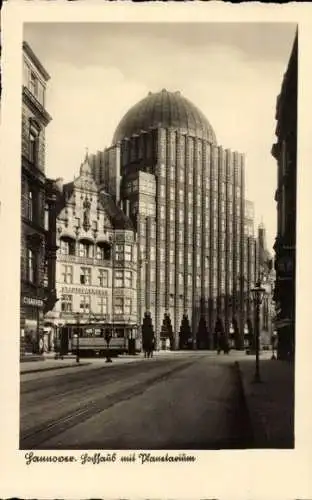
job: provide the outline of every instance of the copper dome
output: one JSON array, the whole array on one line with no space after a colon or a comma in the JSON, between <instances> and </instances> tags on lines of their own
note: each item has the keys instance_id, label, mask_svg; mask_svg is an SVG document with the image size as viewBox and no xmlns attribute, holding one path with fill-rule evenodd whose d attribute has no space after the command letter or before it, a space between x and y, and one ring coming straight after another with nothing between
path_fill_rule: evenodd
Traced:
<instances>
[{"instance_id":1,"label":"copper dome","mask_svg":"<svg viewBox=\"0 0 312 500\"><path fill-rule=\"evenodd\" d=\"M180 92L170 92L164 89L160 92L156 93L149 92L148 96L133 106L124 116L120 122L115 132L113 139L113 145L126 137L130 138L134 134L139 134L143 131L147 131L158 127L178 129L182 132L208 141L213 144L217 143L214 131L204 114L191 102L180 94Z\"/></svg>"}]
</instances>

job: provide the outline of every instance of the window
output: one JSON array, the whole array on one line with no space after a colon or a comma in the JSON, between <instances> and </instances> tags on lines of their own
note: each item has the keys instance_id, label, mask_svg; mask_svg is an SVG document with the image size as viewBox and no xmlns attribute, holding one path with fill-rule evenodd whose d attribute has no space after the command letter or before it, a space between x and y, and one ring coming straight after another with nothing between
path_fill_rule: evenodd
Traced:
<instances>
[{"instance_id":1,"label":"window","mask_svg":"<svg viewBox=\"0 0 312 500\"><path fill-rule=\"evenodd\" d=\"M174 272L171 270L169 273L169 282L170 286L172 284L174 284Z\"/></svg>"},{"instance_id":2,"label":"window","mask_svg":"<svg viewBox=\"0 0 312 500\"><path fill-rule=\"evenodd\" d=\"M126 297L124 300L124 314L127 315L131 315L131 308L132 302L131 298Z\"/></svg>"},{"instance_id":3,"label":"window","mask_svg":"<svg viewBox=\"0 0 312 500\"><path fill-rule=\"evenodd\" d=\"M166 207L162 206L160 208L160 217L161 219L165 219L165 208Z\"/></svg>"},{"instance_id":4,"label":"window","mask_svg":"<svg viewBox=\"0 0 312 500\"><path fill-rule=\"evenodd\" d=\"M170 187L170 200L173 201L175 200L175 191L174 187Z\"/></svg>"},{"instance_id":5,"label":"window","mask_svg":"<svg viewBox=\"0 0 312 500\"><path fill-rule=\"evenodd\" d=\"M162 185L160 187L160 196L164 198L165 196L165 187L166 186Z\"/></svg>"},{"instance_id":6,"label":"window","mask_svg":"<svg viewBox=\"0 0 312 500\"><path fill-rule=\"evenodd\" d=\"M92 257L92 245L88 243L82 242L80 242L79 245L79 256L82 257Z\"/></svg>"},{"instance_id":7,"label":"window","mask_svg":"<svg viewBox=\"0 0 312 500\"><path fill-rule=\"evenodd\" d=\"M196 286L197 288L201 286L201 279L200 275L197 275L196 278Z\"/></svg>"},{"instance_id":8,"label":"window","mask_svg":"<svg viewBox=\"0 0 312 500\"><path fill-rule=\"evenodd\" d=\"M170 232L170 242L174 243L175 241L175 234L174 227Z\"/></svg>"},{"instance_id":9,"label":"window","mask_svg":"<svg viewBox=\"0 0 312 500\"><path fill-rule=\"evenodd\" d=\"M180 287L181 286L183 286L184 282L184 277L183 273L179 273L179 277L178 278Z\"/></svg>"},{"instance_id":10,"label":"window","mask_svg":"<svg viewBox=\"0 0 312 500\"><path fill-rule=\"evenodd\" d=\"M180 168L180 172L179 179L180 177L180 182L183 182L184 180L184 171L182 167Z\"/></svg>"},{"instance_id":11,"label":"window","mask_svg":"<svg viewBox=\"0 0 312 500\"><path fill-rule=\"evenodd\" d=\"M170 221L174 221L174 209L172 208L170 208Z\"/></svg>"},{"instance_id":12,"label":"window","mask_svg":"<svg viewBox=\"0 0 312 500\"><path fill-rule=\"evenodd\" d=\"M188 286L192 286L192 275L190 274L188 274Z\"/></svg>"},{"instance_id":13,"label":"window","mask_svg":"<svg viewBox=\"0 0 312 500\"><path fill-rule=\"evenodd\" d=\"M181 188L179 191L179 199L182 204L184 200L184 192Z\"/></svg>"},{"instance_id":14,"label":"window","mask_svg":"<svg viewBox=\"0 0 312 500\"><path fill-rule=\"evenodd\" d=\"M37 164L38 150L38 146L39 136L37 132L32 129L31 128L29 135L29 161L34 164L36 165Z\"/></svg>"},{"instance_id":15,"label":"window","mask_svg":"<svg viewBox=\"0 0 312 500\"><path fill-rule=\"evenodd\" d=\"M27 211L28 215L28 219L31 221L33 221L34 217L34 196L33 191L29 190L28 195L28 201L27 199L28 204Z\"/></svg>"},{"instance_id":16,"label":"window","mask_svg":"<svg viewBox=\"0 0 312 500\"><path fill-rule=\"evenodd\" d=\"M160 239L163 240L167 237L166 236L165 226L161 225L160 228Z\"/></svg>"},{"instance_id":17,"label":"window","mask_svg":"<svg viewBox=\"0 0 312 500\"><path fill-rule=\"evenodd\" d=\"M132 272L130 271L125 271L124 276L124 280L125 280L124 284L125 288L131 288L132 286Z\"/></svg>"},{"instance_id":18,"label":"window","mask_svg":"<svg viewBox=\"0 0 312 500\"><path fill-rule=\"evenodd\" d=\"M179 250L179 265L182 265L183 263L183 251L181 250Z\"/></svg>"},{"instance_id":19,"label":"window","mask_svg":"<svg viewBox=\"0 0 312 500\"><path fill-rule=\"evenodd\" d=\"M91 285L91 268L83 267L81 267L80 274L80 284L87 285Z\"/></svg>"},{"instance_id":20,"label":"window","mask_svg":"<svg viewBox=\"0 0 312 500\"><path fill-rule=\"evenodd\" d=\"M179 243L183 243L184 239L184 236L183 231L180 230L179 233Z\"/></svg>"},{"instance_id":21,"label":"window","mask_svg":"<svg viewBox=\"0 0 312 500\"><path fill-rule=\"evenodd\" d=\"M169 257L169 261L170 263L174 263L174 251L172 250L170 250Z\"/></svg>"},{"instance_id":22,"label":"window","mask_svg":"<svg viewBox=\"0 0 312 500\"><path fill-rule=\"evenodd\" d=\"M180 209L179 212L179 221L181 224L184 220L184 213L183 209Z\"/></svg>"},{"instance_id":23,"label":"window","mask_svg":"<svg viewBox=\"0 0 312 500\"><path fill-rule=\"evenodd\" d=\"M162 247L160 250L160 262L164 262L165 260L165 251Z\"/></svg>"},{"instance_id":24,"label":"window","mask_svg":"<svg viewBox=\"0 0 312 500\"><path fill-rule=\"evenodd\" d=\"M73 267L69 265L62 265L62 281L63 283L72 284L73 282Z\"/></svg>"},{"instance_id":25,"label":"window","mask_svg":"<svg viewBox=\"0 0 312 500\"><path fill-rule=\"evenodd\" d=\"M47 204L45 204L44 219L44 227L46 231L49 231L49 205Z\"/></svg>"},{"instance_id":26,"label":"window","mask_svg":"<svg viewBox=\"0 0 312 500\"><path fill-rule=\"evenodd\" d=\"M108 286L108 271L104 269L99 269L99 273L98 278L100 288L101 287L107 288Z\"/></svg>"},{"instance_id":27,"label":"window","mask_svg":"<svg viewBox=\"0 0 312 500\"><path fill-rule=\"evenodd\" d=\"M81 295L80 298L80 311L83 313L89 313L90 311L90 296L88 295Z\"/></svg>"},{"instance_id":28,"label":"window","mask_svg":"<svg viewBox=\"0 0 312 500\"><path fill-rule=\"evenodd\" d=\"M115 287L123 287L123 271L115 271L114 280Z\"/></svg>"},{"instance_id":29,"label":"window","mask_svg":"<svg viewBox=\"0 0 312 500\"><path fill-rule=\"evenodd\" d=\"M117 314L123 314L124 302L124 301L123 297L115 297L114 304L114 313Z\"/></svg>"},{"instance_id":30,"label":"window","mask_svg":"<svg viewBox=\"0 0 312 500\"><path fill-rule=\"evenodd\" d=\"M27 280L32 283L35 283L36 279L36 256L34 251L30 248L28 248L27 251Z\"/></svg>"},{"instance_id":31,"label":"window","mask_svg":"<svg viewBox=\"0 0 312 500\"><path fill-rule=\"evenodd\" d=\"M155 269L152 268L150 271L150 280L153 284L154 283L156 278L156 274Z\"/></svg>"},{"instance_id":32,"label":"window","mask_svg":"<svg viewBox=\"0 0 312 500\"><path fill-rule=\"evenodd\" d=\"M152 223L150 227L150 236L151 238L155 238L156 236L156 227L154 223Z\"/></svg>"},{"instance_id":33,"label":"window","mask_svg":"<svg viewBox=\"0 0 312 500\"><path fill-rule=\"evenodd\" d=\"M150 260L153 261L155 260L156 256L156 250L154 246L151 246L150 249Z\"/></svg>"},{"instance_id":34,"label":"window","mask_svg":"<svg viewBox=\"0 0 312 500\"><path fill-rule=\"evenodd\" d=\"M188 235L188 243L189 245L193 245L193 235L191 231L190 231Z\"/></svg>"},{"instance_id":35,"label":"window","mask_svg":"<svg viewBox=\"0 0 312 500\"><path fill-rule=\"evenodd\" d=\"M97 260L105 260L105 251L103 247L97 246L96 252L96 256Z\"/></svg>"},{"instance_id":36,"label":"window","mask_svg":"<svg viewBox=\"0 0 312 500\"><path fill-rule=\"evenodd\" d=\"M61 298L61 311L64 312L72 312L72 307L73 297L72 295L64 294Z\"/></svg>"},{"instance_id":37,"label":"window","mask_svg":"<svg viewBox=\"0 0 312 500\"><path fill-rule=\"evenodd\" d=\"M201 263L201 256L202 255L198 254L196 256L196 263L197 267L199 267Z\"/></svg>"},{"instance_id":38,"label":"window","mask_svg":"<svg viewBox=\"0 0 312 500\"><path fill-rule=\"evenodd\" d=\"M108 300L106 296L100 296L98 300L98 312L102 315L106 315L108 312Z\"/></svg>"},{"instance_id":39,"label":"window","mask_svg":"<svg viewBox=\"0 0 312 500\"><path fill-rule=\"evenodd\" d=\"M64 255L69 255L69 242L67 241L65 241L61 239L60 242L60 253Z\"/></svg>"},{"instance_id":40,"label":"window","mask_svg":"<svg viewBox=\"0 0 312 500\"><path fill-rule=\"evenodd\" d=\"M201 226L201 220L199 216L196 218L196 226L199 227Z\"/></svg>"},{"instance_id":41,"label":"window","mask_svg":"<svg viewBox=\"0 0 312 500\"><path fill-rule=\"evenodd\" d=\"M132 259L132 246L130 245L125 245L124 252L125 250L125 261L130 262Z\"/></svg>"},{"instance_id":42,"label":"window","mask_svg":"<svg viewBox=\"0 0 312 500\"><path fill-rule=\"evenodd\" d=\"M36 76L33 72L30 72L29 83L29 89L33 95L37 97L38 93L38 80Z\"/></svg>"},{"instance_id":43,"label":"window","mask_svg":"<svg viewBox=\"0 0 312 500\"><path fill-rule=\"evenodd\" d=\"M188 266L192 266L192 254L190 253L188 253Z\"/></svg>"},{"instance_id":44,"label":"window","mask_svg":"<svg viewBox=\"0 0 312 500\"><path fill-rule=\"evenodd\" d=\"M192 224L193 219L193 215L190 211L188 214L188 223L191 224Z\"/></svg>"}]
</instances>

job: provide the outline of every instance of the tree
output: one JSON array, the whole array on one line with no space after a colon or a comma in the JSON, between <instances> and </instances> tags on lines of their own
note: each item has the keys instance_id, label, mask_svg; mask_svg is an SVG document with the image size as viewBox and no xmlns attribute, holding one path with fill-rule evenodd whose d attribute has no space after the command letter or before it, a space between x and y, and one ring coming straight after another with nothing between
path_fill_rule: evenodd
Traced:
<instances>
[{"instance_id":1,"label":"tree","mask_svg":"<svg viewBox=\"0 0 312 500\"><path fill-rule=\"evenodd\" d=\"M199 321L198 329L196 337L197 349L208 349L209 345L208 332L205 319L202 315Z\"/></svg>"},{"instance_id":2,"label":"tree","mask_svg":"<svg viewBox=\"0 0 312 500\"><path fill-rule=\"evenodd\" d=\"M165 339L169 338L170 344L170 350L174 350L174 339L172 326L171 321L169 314L165 313L161 329L161 337Z\"/></svg>"},{"instance_id":3,"label":"tree","mask_svg":"<svg viewBox=\"0 0 312 500\"><path fill-rule=\"evenodd\" d=\"M188 349L189 347L190 342L192 342L192 334L188 317L187 315L183 315L179 335L179 348L182 349Z\"/></svg>"},{"instance_id":4,"label":"tree","mask_svg":"<svg viewBox=\"0 0 312 500\"><path fill-rule=\"evenodd\" d=\"M154 346L154 331L151 316L149 312L145 312L143 320L142 329L142 343L143 351L147 352L148 351L153 350Z\"/></svg>"}]
</instances>

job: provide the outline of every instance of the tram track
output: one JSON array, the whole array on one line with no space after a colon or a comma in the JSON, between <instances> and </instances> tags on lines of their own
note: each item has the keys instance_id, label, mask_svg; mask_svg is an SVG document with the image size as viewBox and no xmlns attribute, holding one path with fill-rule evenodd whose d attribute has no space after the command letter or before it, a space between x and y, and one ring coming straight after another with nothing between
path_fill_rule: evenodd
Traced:
<instances>
[{"instance_id":1,"label":"tram track","mask_svg":"<svg viewBox=\"0 0 312 500\"><path fill-rule=\"evenodd\" d=\"M42 444L58 436L65 431L74 427L83 422L121 402L128 400L145 392L151 385L162 381L171 375L187 368L195 362L191 360L181 362L177 365L155 374L147 378L140 382L131 381L127 386L116 390L101 397L99 396L93 401L89 401L75 409L64 413L57 418L51 419L34 426L27 431L20 433L20 449L50 449ZM80 387L80 391L86 392L86 387Z\"/></svg>"}]
</instances>

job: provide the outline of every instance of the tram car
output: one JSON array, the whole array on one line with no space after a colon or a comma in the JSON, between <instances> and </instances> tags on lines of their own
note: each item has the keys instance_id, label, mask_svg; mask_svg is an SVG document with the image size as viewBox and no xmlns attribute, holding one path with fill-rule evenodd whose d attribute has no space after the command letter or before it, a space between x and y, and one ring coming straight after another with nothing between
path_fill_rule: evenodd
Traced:
<instances>
[{"instance_id":1,"label":"tram car","mask_svg":"<svg viewBox=\"0 0 312 500\"><path fill-rule=\"evenodd\" d=\"M78 351L80 357L85 356L104 356L108 354L111 356L122 354L134 354L140 351L140 347L138 339L130 338L125 328L115 328L112 335L112 329L104 325L95 324L73 324L64 326L61 330L59 341L59 351L63 354L70 352L76 355ZM106 342L109 338L109 343Z\"/></svg>"}]
</instances>

